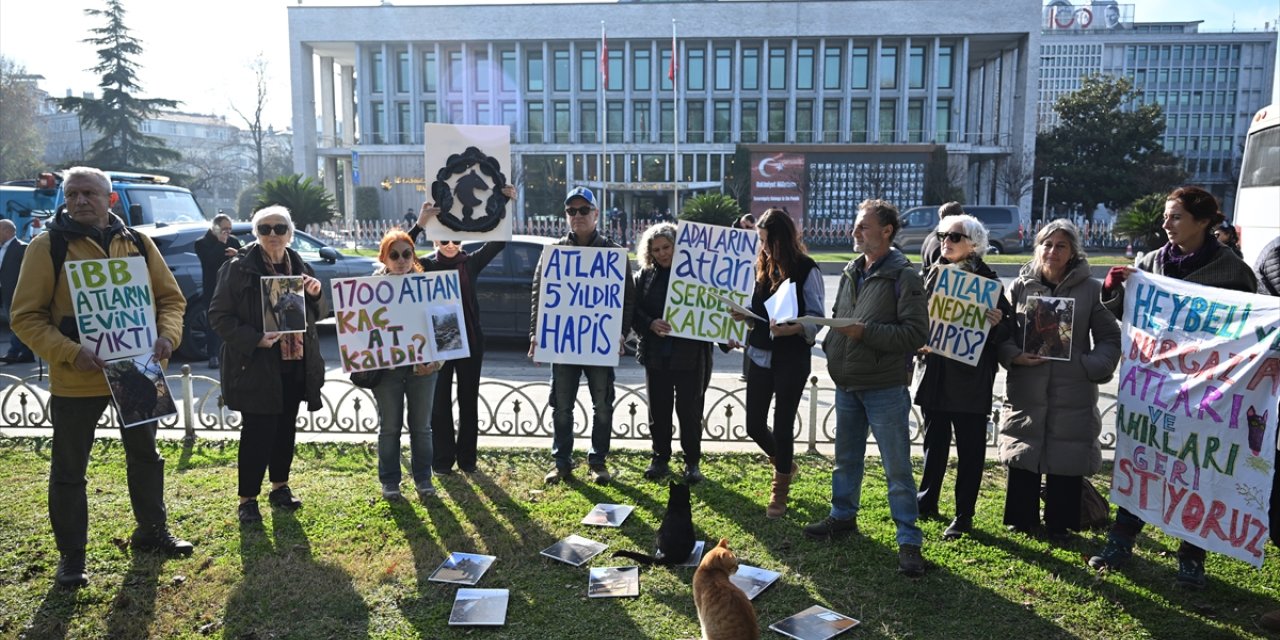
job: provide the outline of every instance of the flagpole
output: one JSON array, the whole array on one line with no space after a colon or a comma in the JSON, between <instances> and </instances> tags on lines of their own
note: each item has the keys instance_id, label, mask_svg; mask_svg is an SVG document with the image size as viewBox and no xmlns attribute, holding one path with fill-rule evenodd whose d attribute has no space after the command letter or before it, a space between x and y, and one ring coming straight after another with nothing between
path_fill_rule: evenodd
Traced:
<instances>
[{"instance_id":1,"label":"flagpole","mask_svg":"<svg viewBox=\"0 0 1280 640\"><path fill-rule=\"evenodd\" d=\"M672 210L672 217L677 218L679 214L679 190L681 165L679 147L679 140L681 128L680 123L680 89L678 55L676 28L676 19L672 18L672 49L671 78L673 83L674 95L673 109L674 113L674 126L673 135L674 149L673 186L674 196Z\"/></svg>"},{"instance_id":2,"label":"flagpole","mask_svg":"<svg viewBox=\"0 0 1280 640\"><path fill-rule=\"evenodd\" d=\"M608 81L608 54L605 22L601 20L601 58L600 62L601 80L599 104L601 140L601 154L598 168L600 173L601 181L601 205L605 208L601 213L606 224L603 228L607 229L608 215L607 181L608 177L607 164L608 160L607 143L608 124L607 119L607 98L606 94Z\"/></svg>"}]
</instances>

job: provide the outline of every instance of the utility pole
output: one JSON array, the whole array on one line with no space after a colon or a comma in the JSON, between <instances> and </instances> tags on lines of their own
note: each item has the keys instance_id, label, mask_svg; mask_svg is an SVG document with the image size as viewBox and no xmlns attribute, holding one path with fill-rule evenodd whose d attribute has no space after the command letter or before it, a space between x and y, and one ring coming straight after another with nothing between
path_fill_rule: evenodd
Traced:
<instances>
[{"instance_id":1,"label":"utility pole","mask_svg":"<svg viewBox=\"0 0 1280 640\"><path fill-rule=\"evenodd\" d=\"M1041 179L1044 183L1044 187L1042 205L1042 222L1047 221L1048 217L1047 200L1048 200L1049 184L1055 179L1050 176L1042 176Z\"/></svg>"}]
</instances>

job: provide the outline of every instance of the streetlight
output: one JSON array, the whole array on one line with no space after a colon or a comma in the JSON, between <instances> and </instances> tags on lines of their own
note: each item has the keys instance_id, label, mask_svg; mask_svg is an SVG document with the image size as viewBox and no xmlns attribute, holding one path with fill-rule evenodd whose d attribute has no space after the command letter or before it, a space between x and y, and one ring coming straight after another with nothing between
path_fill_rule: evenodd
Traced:
<instances>
[{"instance_id":1,"label":"streetlight","mask_svg":"<svg viewBox=\"0 0 1280 640\"><path fill-rule=\"evenodd\" d=\"M1042 220L1047 221L1048 217L1047 202L1048 197L1049 185L1054 179L1052 176L1042 176L1040 179L1044 182L1044 186L1042 206Z\"/></svg>"}]
</instances>

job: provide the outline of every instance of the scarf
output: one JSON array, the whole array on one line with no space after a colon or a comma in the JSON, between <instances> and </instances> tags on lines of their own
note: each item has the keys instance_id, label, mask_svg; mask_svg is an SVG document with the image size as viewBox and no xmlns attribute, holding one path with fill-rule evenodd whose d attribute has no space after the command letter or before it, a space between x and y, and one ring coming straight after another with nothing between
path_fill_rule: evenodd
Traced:
<instances>
[{"instance_id":1,"label":"scarf","mask_svg":"<svg viewBox=\"0 0 1280 640\"><path fill-rule=\"evenodd\" d=\"M303 341L304 333L287 333L282 335L278 343L281 353L282 360L295 361L303 359ZM261 252L267 275L276 276L292 276L292 260L286 250L283 265L283 272L278 271L265 252Z\"/></svg>"},{"instance_id":2,"label":"scarf","mask_svg":"<svg viewBox=\"0 0 1280 640\"><path fill-rule=\"evenodd\" d=\"M1209 263L1222 246L1214 236L1209 235L1202 246L1195 252L1185 253L1176 245L1170 241L1159 250L1157 259L1161 265L1163 274L1180 280Z\"/></svg>"}]
</instances>

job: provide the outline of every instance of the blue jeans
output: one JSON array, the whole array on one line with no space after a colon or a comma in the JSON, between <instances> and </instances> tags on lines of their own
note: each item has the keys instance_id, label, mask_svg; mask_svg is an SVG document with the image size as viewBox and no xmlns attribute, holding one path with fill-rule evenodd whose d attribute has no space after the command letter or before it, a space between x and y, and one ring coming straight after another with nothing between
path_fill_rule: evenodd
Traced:
<instances>
[{"instance_id":1,"label":"blue jeans","mask_svg":"<svg viewBox=\"0 0 1280 640\"><path fill-rule=\"evenodd\" d=\"M585 374L593 405L593 420L591 430L591 447L588 454L588 465L603 464L609 451L612 425L612 414L615 397L614 384L615 376L613 367L566 364L552 364L551 398L553 429L552 456L557 467L563 469L572 468L573 432L573 412L581 378Z\"/></svg>"},{"instance_id":2,"label":"blue jeans","mask_svg":"<svg viewBox=\"0 0 1280 640\"><path fill-rule=\"evenodd\" d=\"M372 390L378 405L380 420L378 443L378 477L382 484L397 484L401 481L400 448L401 427L406 424L405 415L406 396L408 412L407 424L410 437L411 469L415 483L430 482L432 475L432 437L430 421L435 393L437 373L425 376L413 375L413 364L388 370L379 384Z\"/></svg>"},{"instance_id":3,"label":"blue jeans","mask_svg":"<svg viewBox=\"0 0 1280 640\"><path fill-rule=\"evenodd\" d=\"M842 520L855 518L859 509L868 429L873 433L879 449L888 487L888 499L892 518L897 525L897 544L922 545L922 533L916 524L918 513L915 482L910 457L909 424L910 396L905 386L851 392L840 387L836 392L835 403L837 417L835 447L835 466L832 477L832 501L831 516Z\"/></svg>"}]
</instances>

